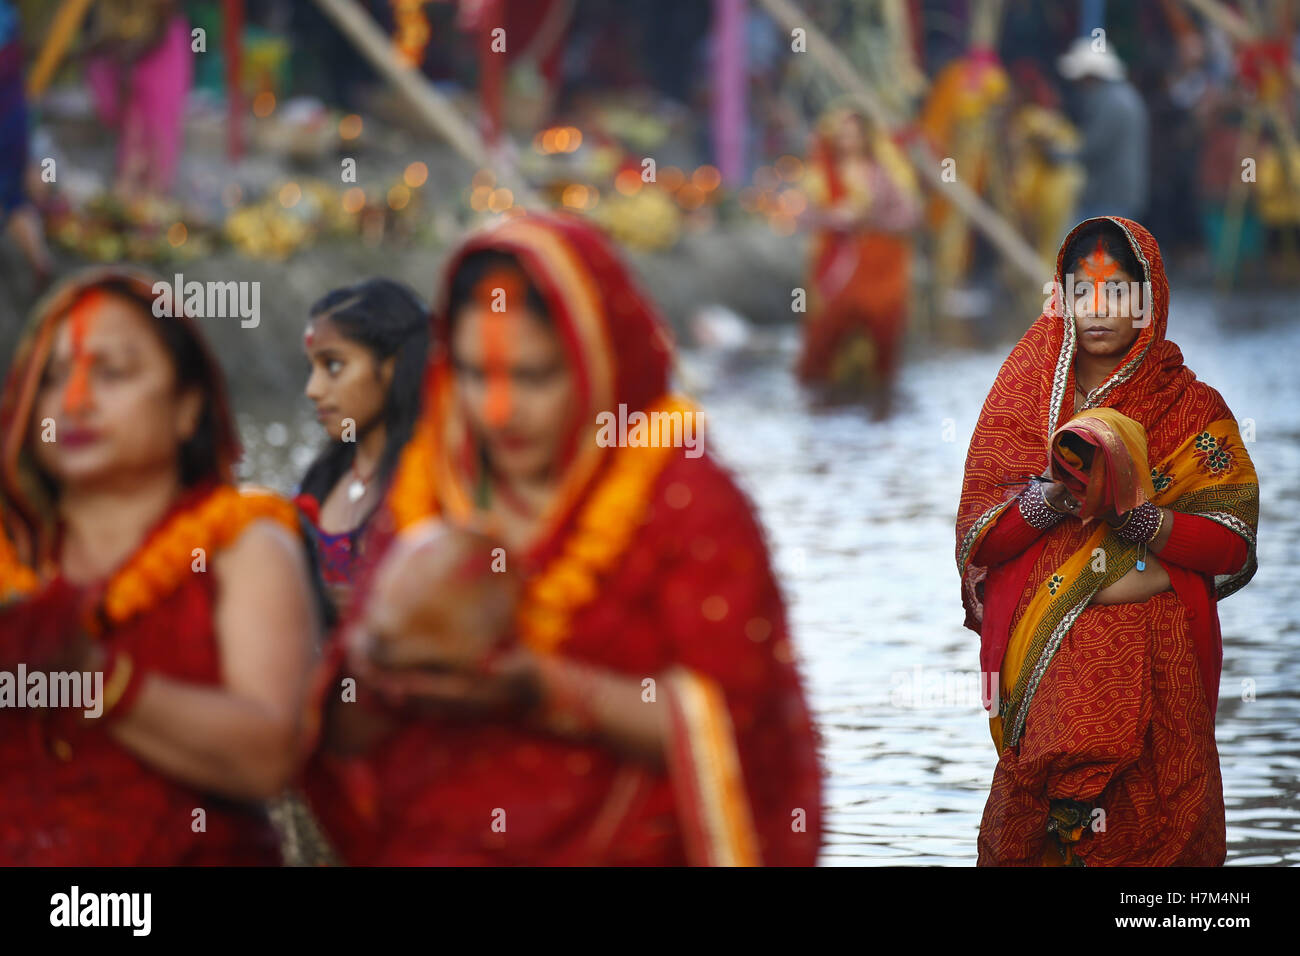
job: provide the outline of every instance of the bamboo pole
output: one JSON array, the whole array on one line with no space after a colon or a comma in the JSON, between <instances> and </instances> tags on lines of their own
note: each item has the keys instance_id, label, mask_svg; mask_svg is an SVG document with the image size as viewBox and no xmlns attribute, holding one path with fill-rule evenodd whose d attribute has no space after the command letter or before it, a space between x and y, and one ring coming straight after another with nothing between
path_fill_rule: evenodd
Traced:
<instances>
[{"instance_id":1,"label":"bamboo pole","mask_svg":"<svg viewBox=\"0 0 1300 956\"><path fill-rule=\"evenodd\" d=\"M54 17L37 58L28 75L27 84L27 98L34 100L42 94L74 41L93 0L64 0Z\"/></svg>"},{"instance_id":2,"label":"bamboo pole","mask_svg":"<svg viewBox=\"0 0 1300 956\"><path fill-rule=\"evenodd\" d=\"M493 171L500 182L512 191L515 205L535 207L541 203L517 170L500 156L490 153L479 134L460 112L415 68L398 56L391 41L364 9L354 0L315 0L318 6L355 45L377 71L406 97L420 118L424 120L470 163Z\"/></svg>"},{"instance_id":3,"label":"bamboo pole","mask_svg":"<svg viewBox=\"0 0 1300 956\"><path fill-rule=\"evenodd\" d=\"M1039 258L1038 254L1003 217L961 181L947 182L943 180L939 162L926 149L923 160L912 154L908 157L923 180L950 202L965 217L1022 273L1038 285L1048 281L1055 271L1054 266ZM879 99L847 59L792 0L757 0L787 30L804 29L808 43L808 55L857 101L872 120L886 130L896 129L901 122Z\"/></svg>"},{"instance_id":4,"label":"bamboo pole","mask_svg":"<svg viewBox=\"0 0 1300 956\"><path fill-rule=\"evenodd\" d=\"M897 52L896 68L899 72L899 83L908 95L918 95L926 91L929 84L926 76L916 63L915 50L911 29L910 15L905 5L905 0L882 0L883 17L888 35L893 38Z\"/></svg>"}]
</instances>

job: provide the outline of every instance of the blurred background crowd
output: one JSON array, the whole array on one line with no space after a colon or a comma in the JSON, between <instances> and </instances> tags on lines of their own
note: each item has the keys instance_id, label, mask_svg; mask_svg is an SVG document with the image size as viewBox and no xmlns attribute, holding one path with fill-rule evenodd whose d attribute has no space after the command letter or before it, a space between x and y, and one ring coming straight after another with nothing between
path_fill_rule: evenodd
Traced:
<instances>
[{"instance_id":1,"label":"blurred background crowd","mask_svg":"<svg viewBox=\"0 0 1300 956\"><path fill-rule=\"evenodd\" d=\"M799 242L809 201L802 185L816 122L844 91L825 54L829 37L892 120L886 134L916 161L954 160L954 174L1046 259L1072 223L1098 211L1132 216L1151 226L1174 270L1232 280L1284 282L1300 273L1300 161L1293 119L1298 44L1290 3L1151 0L1133 4L1012 0L806 0L791 9L821 35L803 41L760 0L424 0L349 0L419 72L438 100L473 118L494 159L518 170L548 203L590 214L632 250L671 254L685 236L754 227ZM6 311L11 317L60 258L169 264L224 254L282 261L330 238L376 246L439 246L473 219L503 212L520 201L490 164L467 163L426 111L416 110L364 53L363 39L314 2L282 0L5 0L0 5L0 97L5 145ZM1004 256L935 192L920 226L914 312L934 317L987 312ZM725 288L717 295L753 320L780 317L784 301ZM769 259L789 266L788 244L757 240ZM493 50L488 23L506 23L504 50ZM722 246L722 259L750 262L749 250ZM356 159L356 176L339 175L340 156ZM646 156L657 163L655 183L642 176Z\"/></svg>"}]
</instances>

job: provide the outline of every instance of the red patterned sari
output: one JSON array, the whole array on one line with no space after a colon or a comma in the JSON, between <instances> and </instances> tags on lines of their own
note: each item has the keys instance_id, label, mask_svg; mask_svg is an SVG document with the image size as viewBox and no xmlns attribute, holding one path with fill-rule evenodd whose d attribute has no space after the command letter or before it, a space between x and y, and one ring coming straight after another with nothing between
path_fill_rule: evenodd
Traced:
<instances>
[{"instance_id":1,"label":"red patterned sari","mask_svg":"<svg viewBox=\"0 0 1300 956\"><path fill-rule=\"evenodd\" d=\"M240 449L223 394L210 396L218 423L220 473L189 487L112 575L91 587L73 587L58 573L58 531L55 508L32 466L28 437L36 391L49 358L58 321L95 280L110 277L134 284L140 296L151 296L151 279L130 271L96 270L61 288L38 307L36 321L14 355L0 411L0 670L62 670L56 661L82 631L116 655L117 666L103 678L103 720L81 721L78 710L0 708L0 865L85 866L156 865L278 865L278 838L262 809L218 798L161 773L114 740L108 723L130 710L130 671L154 673L197 684L220 685L224 676L214 624L215 575L193 572L194 548L202 548L209 561L253 520L269 518L297 531L296 513L290 502L268 492L240 491L231 484L231 467ZM201 828L195 810L203 809Z\"/></svg>"},{"instance_id":2,"label":"red patterned sari","mask_svg":"<svg viewBox=\"0 0 1300 956\"><path fill-rule=\"evenodd\" d=\"M516 637L535 651L655 682L655 699L669 710L672 730L665 771L621 755L601 743L545 734L513 723L405 716L401 728L363 759L345 761L321 755L312 767L308 791L317 812L347 862L368 864L555 865L813 864L820 844L820 779L814 732L803 699L781 598L750 503L711 456L690 457L680 447L601 447L594 439L600 410L690 410L667 393L670 347L658 317L600 234L571 217L529 214L474 235L452 258L447 277L472 252L491 249L513 253L542 294L574 370L580 397L560 497L525 559L524 591L516 616ZM452 397L446 322L440 322L441 348L430 369L424 415L386 499L389 521L400 529L432 513L462 520L473 516L478 454Z\"/></svg>"},{"instance_id":3,"label":"red patterned sari","mask_svg":"<svg viewBox=\"0 0 1300 956\"><path fill-rule=\"evenodd\" d=\"M1045 471L1051 434L1073 416L1075 320L1055 299L1012 350L986 399L969 448L957 525L957 554L967 626L981 633L981 662L999 759L979 838L980 864L1219 865L1226 854L1224 807L1214 727L1222 653L1216 602L1244 585L1254 573L1259 484L1231 412L1217 391L1196 379L1165 334L1170 293L1156 241L1136 222L1114 217L1144 269L1150 320L1117 368L1087 397L1083 408L1109 407L1142 425L1145 435L1154 503L1177 513L1169 541L1158 555L1173 587L1141 603L1097 605L1090 599L1136 566L1138 548L1116 537L1105 523L1066 519L1042 533L1027 524L1016 509L1014 482ZM1070 233L1058 258L1058 283L1063 279Z\"/></svg>"}]
</instances>

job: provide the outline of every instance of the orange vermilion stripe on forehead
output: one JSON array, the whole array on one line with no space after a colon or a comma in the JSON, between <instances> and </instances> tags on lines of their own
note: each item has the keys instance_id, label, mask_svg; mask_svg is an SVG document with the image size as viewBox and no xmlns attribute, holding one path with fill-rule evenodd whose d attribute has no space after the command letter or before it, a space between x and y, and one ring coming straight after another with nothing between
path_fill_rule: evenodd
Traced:
<instances>
[{"instance_id":1,"label":"orange vermilion stripe on forehead","mask_svg":"<svg viewBox=\"0 0 1300 956\"><path fill-rule=\"evenodd\" d=\"M572 357L582 406L577 413L571 456L554 504L549 508L537 536L542 541L552 534L569 511L607 451L595 443L596 413L611 408L615 393L615 361L604 321L602 294L587 266L557 233L522 216L492 228L493 247L514 254L526 268L526 273L544 297L554 293L559 301L547 303L561 306L556 318L564 336L576 350ZM471 496L461 487L455 487L442 496L445 503L462 500L467 508L473 507ZM444 422L449 447L455 447L450 431L458 425L451 420Z\"/></svg>"},{"instance_id":2,"label":"orange vermilion stripe on forehead","mask_svg":"<svg viewBox=\"0 0 1300 956\"><path fill-rule=\"evenodd\" d=\"M94 319L106 296L103 290L94 287L75 301L69 312L70 331L72 344L72 365L62 400L62 407L68 411L76 411L86 403L89 397L89 380L92 357L85 349L85 339L92 327Z\"/></svg>"},{"instance_id":3,"label":"orange vermilion stripe on forehead","mask_svg":"<svg viewBox=\"0 0 1300 956\"><path fill-rule=\"evenodd\" d=\"M587 379L587 398L593 418L597 411L610 408L614 397L614 378L613 355L602 317L603 297L587 267L558 235L528 220L526 216L511 220L499 227L499 235L504 242L522 247L550 285L561 292L579 354L579 374Z\"/></svg>"},{"instance_id":4,"label":"orange vermilion stripe on forehead","mask_svg":"<svg viewBox=\"0 0 1300 956\"><path fill-rule=\"evenodd\" d=\"M1111 260L1100 236L1093 251L1082 260L1083 271L1094 284L1094 293L1093 316L1098 315L1100 308L1100 297L1102 285L1120 268L1118 262Z\"/></svg>"},{"instance_id":5,"label":"orange vermilion stripe on forehead","mask_svg":"<svg viewBox=\"0 0 1300 956\"><path fill-rule=\"evenodd\" d=\"M490 424L497 426L505 424L510 417L511 403L509 368L509 354L511 309L517 309L526 294L526 284L523 276L513 269L504 268L491 271L474 287L474 298L484 311L483 340L487 380L487 391L485 417Z\"/></svg>"}]
</instances>

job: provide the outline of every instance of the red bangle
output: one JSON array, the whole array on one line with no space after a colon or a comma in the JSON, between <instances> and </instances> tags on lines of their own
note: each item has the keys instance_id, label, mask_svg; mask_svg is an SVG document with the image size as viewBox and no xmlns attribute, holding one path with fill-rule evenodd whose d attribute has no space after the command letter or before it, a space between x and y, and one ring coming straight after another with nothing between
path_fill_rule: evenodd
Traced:
<instances>
[{"instance_id":1,"label":"red bangle","mask_svg":"<svg viewBox=\"0 0 1300 956\"><path fill-rule=\"evenodd\" d=\"M127 652L119 650L107 650L104 664L103 707L100 719L107 723L121 718L129 712L141 692L146 674L142 669L136 666L134 661Z\"/></svg>"}]
</instances>

